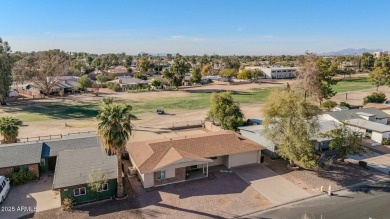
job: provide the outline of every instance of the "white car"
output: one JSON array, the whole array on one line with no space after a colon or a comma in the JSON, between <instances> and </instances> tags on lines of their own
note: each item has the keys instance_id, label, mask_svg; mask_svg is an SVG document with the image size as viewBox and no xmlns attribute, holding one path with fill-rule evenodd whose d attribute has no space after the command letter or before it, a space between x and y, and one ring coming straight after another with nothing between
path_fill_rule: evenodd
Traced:
<instances>
[{"instance_id":1,"label":"white car","mask_svg":"<svg viewBox=\"0 0 390 219\"><path fill-rule=\"evenodd\" d=\"M4 201L10 189L10 183L9 179L3 176L0 176L0 205Z\"/></svg>"}]
</instances>

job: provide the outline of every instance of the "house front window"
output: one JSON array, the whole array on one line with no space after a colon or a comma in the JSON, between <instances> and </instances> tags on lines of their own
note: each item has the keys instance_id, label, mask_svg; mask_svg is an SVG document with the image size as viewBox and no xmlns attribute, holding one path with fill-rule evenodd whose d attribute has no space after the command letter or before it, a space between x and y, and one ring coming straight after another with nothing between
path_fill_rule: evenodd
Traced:
<instances>
[{"instance_id":1,"label":"house front window","mask_svg":"<svg viewBox=\"0 0 390 219\"><path fill-rule=\"evenodd\" d=\"M79 188L73 189L73 192L75 197L78 196L86 195L86 188L84 187Z\"/></svg>"},{"instance_id":2,"label":"house front window","mask_svg":"<svg viewBox=\"0 0 390 219\"><path fill-rule=\"evenodd\" d=\"M159 179L165 179L166 177L166 172L164 171L157 171L156 174L156 178Z\"/></svg>"},{"instance_id":3,"label":"house front window","mask_svg":"<svg viewBox=\"0 0 390 219\"><path fill-rule=\"evenodd\" d=\"M103 185L102 183L101 190L100 188L98 192L108 191L109 190L108 183L104 183Z\"/></svg>"}]
</instances>

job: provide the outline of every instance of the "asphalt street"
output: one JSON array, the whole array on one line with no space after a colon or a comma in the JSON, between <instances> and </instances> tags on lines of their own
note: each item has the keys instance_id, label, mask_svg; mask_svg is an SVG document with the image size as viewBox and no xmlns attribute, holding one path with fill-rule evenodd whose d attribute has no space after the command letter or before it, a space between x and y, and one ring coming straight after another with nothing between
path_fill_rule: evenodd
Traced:
<instances>
[{"instance_id":1,"label":"asphalt street","mask_svg":"<svg viewBox=\"0 0 390 219\"><path fill-rule=\"evenodd\" d=\"M285 218L312 219L350 219L390 219L390 182L386 182L384 183L380 183L362 186L356 189L345 191L336 192L333 196L321 196L284 206L279 207L268 211L255 213L248 215L242 216L242 218L270 218L281 219Z\"/></svg>"}]
</instances>

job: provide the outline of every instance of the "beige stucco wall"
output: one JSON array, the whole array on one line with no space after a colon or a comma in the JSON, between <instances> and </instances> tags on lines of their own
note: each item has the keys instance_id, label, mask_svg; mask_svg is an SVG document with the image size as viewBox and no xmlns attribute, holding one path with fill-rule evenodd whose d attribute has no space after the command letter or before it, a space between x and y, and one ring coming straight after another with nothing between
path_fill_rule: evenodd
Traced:
<instances>
[{"instance_id":1,"label":"beige stucco wall","mask_svg":"<svg viewBox=\"0 0 390 219\"><path fill-rule=\"evenodd\" d=\"M140 174L142 175L142 179L144 188L149 188L154 186L154 174L152 173L146 173L144 174Z\"/></svg>"},{"instance_id":2,"label":"beige stucco wall","mask_svg":"<svg viewBox=\"0 0 390 219\"><path fill-rule=\"evenodd\" d=\"M210 162L209 165L210 166L222 165L224 162L224 160L225 156L218 156L220 157L216 157L218 158L212 161L214 162Z\"/></svg>"},{"instance_id":3,"label":"beige stucco wall","mask_svg":"<svg viewBox=\"0 0 390 219\"><path fill-rule=\"evenodd\" d=\"M236 154L233 154L229 156L229 164L228 168L244 165L250 164L259 163L259 161L261 153L260 151L251 151L253 152L248 152Z\"/></svg>"},{"instance_id":4,"label":"beige stucco wall","mask_svg":"<svg viewBox=\"0 0 390 219\"><path fill-rule=\"evenodd\" d=\"M383 135L382 133L377 132L373 131L372 134L371 138L374 142L375 141L379 143L382 143Z\"/></svg>"}]
</instances>

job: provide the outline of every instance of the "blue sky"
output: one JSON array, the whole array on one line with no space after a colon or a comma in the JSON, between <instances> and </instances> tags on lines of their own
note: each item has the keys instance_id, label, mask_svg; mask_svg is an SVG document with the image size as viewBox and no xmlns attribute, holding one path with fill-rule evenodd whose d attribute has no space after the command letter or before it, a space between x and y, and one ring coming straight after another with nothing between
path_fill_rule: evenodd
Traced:
<instances>
[{"instance_id":1,"label":"blue sky","mask_svg":"<svg viewBox=\"0 0 390 219\"><path fill-rule=\"evenodd\" d=\"M83 51L96 53L121 52L136 54L140 52L159 53L203 54L258 55L302 54L307 50L314 52L326 52L349 48L390 49L390 19L389 15L390 1L386 0L271 0L152 0L145 1L137 0L93 0L0 0L1 9L0 16L0 36L11 44L13 51L37 51L56 48L68 51Z\"/></svg>"}]
</instances>

